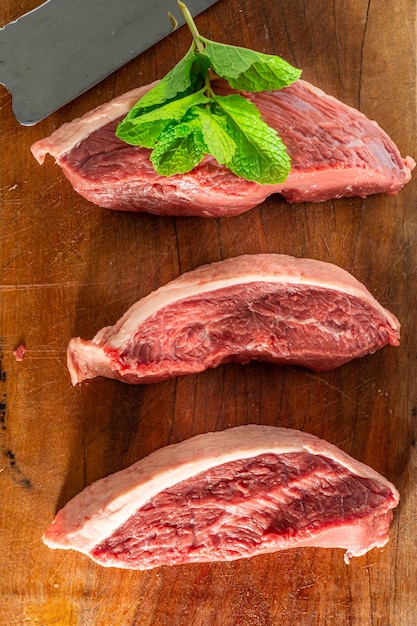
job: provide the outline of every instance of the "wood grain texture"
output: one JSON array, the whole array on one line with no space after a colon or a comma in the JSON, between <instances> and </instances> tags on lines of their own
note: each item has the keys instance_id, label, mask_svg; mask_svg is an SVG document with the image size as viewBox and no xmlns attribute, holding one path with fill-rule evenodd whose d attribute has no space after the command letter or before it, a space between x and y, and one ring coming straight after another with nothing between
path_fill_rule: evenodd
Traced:
<instances>
[{"instance_id":1,"label":"wood grain texture","mask_svg":"<svg viewBox=\"0 0 417 626\"><path fill-rule=\"evenodd\" d=\"M378 196L289 206L277 195L242 216L228 219L162 218L109 211L93 206L74 193L50 158L41 168L31 156L30 145L62 124L133 87L163 76L188 48L189 34L182 28L70 104L33 128L20 127L12 115L9 92L0 88L1 154L0 417L0 585L1 623L52 626L183 626L314 626L318 625L411 626L416 623L417 461L415 438L417 407L417 190L415 178L398 196ZM160 447L199 433L252 422L303 429L324 438L381 472L399 488L402 498L391 527L389 544L345 565L341 550L298 549L236 562L161 568L147 573L106 570L75 553L48 550L40 537L60 506L94 480L125 467ZM75 334L90 339L101 326L114 323L131 303L184 272L205 263L244 253L279 252L331 261L353 273L402 323L402 343L324 374L265 364L233 365L155 385L133 387L114 381L98 379L72 389L65 363L66 342ZM303 77L375 119L391 135L403 154L416 157L416 42L415 1L407 0L385 3L374 0L221 0L196 20L201 32L210 37L280 55L304 69ZM2 0L0 26L40 3L31 0ZM11 353L21 343L27 348L23 361L18 363Z\"/></svg>"}]
</instances>

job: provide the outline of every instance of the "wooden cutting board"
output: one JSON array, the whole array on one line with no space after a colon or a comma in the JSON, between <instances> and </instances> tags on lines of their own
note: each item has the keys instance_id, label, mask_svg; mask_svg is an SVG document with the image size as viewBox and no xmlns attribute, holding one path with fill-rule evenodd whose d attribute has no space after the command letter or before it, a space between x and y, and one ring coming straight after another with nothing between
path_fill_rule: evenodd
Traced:
<instances>
[{"instance_id":1,"label":"wooden cutting board","mask_svg":"<svg viewBox=\"0 0 417 626\"><path fill-rule=\"evenodd\" d=\"M1 147L0 424L0 563L1 625L120 626L298 626L310 625L411 626L417 622L416 512L417 318L417 190L415 178L396 196L377 196L290 206L277 195L240 217L226 219L168 218L114 212L96 207L76 195L50 157L42 168L33 159L29 146L64 123L133 87L163 76L189 47L189 35L183 28L39 125L24 129L13 118L8 91L0 88ZM397 485L402 497L391 527L389 544L345 565L342 550L298 549L236 562L162 568L146 573L103 569L77 553L48 550L40 537L60 506L96 479L123 468L161 446L204 432L247 423L258 423L298 428L323 437L380 472ZM114 323L131 303L173 278L204 263L242 253L279 252L331 261L353 273L402 323L401 347L389 348L325 374L265 364L230 365L200 374L149 386L131 386L100 378L72 389L64 360L67 343L74 334L90 339L101 326ZM414 1L318 0L221 0L196 20L201 32L212 38L280 55L304 70L303 77L378 121L397 143L402 154L416 156L416 26ZM1 26L40 3L33 0L2 0L0 12ZM27 348L22 362L16 360L12 351L21 344Z\"/></svg>"}]
</instances>

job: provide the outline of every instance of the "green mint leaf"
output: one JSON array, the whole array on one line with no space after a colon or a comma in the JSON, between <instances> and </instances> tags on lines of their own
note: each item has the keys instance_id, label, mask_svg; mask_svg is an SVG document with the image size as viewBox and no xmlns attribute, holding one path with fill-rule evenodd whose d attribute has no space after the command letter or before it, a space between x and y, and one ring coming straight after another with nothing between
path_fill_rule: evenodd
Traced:
<instances>
[{"instance_id":1,"label":"green mint leaf","mask_svg":"<svg viewBox=\"0 0 417 626\"><path fill-rule=\"evenodd\" d=\"M207 150L203 137L201 129L201 124L198 117L195 117L190 120L177 123L174 122L167 127L160 136L156 145L151 154L151 161L158 174L166 176L185 173L190 171L199 164L206 154Z\"/></svg>"},{"instance_id":2,"label":"green mint leaf","mask_svg":"<svg viewBox=\"0 0 417 626\"><path fill-rule=\"evenodd\" d=\"M263 184L277 184L285 181L291 169L291 163L285 147L277 133L263 121L257 108L250 102L238 94L224 97L218 96L214 97L216 114L224 117L229 133L236 145L236 150L232 160L226 163L227 167L240 177Z\"/></svg>"},{"instance_id":3,"label":"green mint leaf","mask_svg":"<svg viewBox=\"0 0 417 626\"><path fill-rule=\"evenodd\" d=\"M215 115L205 108L197 107L191 111L200 118L202 134L206 145L208 153L212 155L216 159L219 164L224 164L232 160L236 149L236 145L234 141L227 131L227 125L223 117Z\"/></svg>"},{"instance_id":4,"label":"green mint leaf","mask_svg":"<svg viewBox=\"0 0 417 626\"><path fill-rule=\"evenodd\" d=\"M151 109L175 98L180 94L186 94L194 91L192 77L192 69L195 62L198 58L194 51L195 47L194 42L188 52L174 68L149 91L137 102L127 115L126 119L131 119L136 117L142 113L144 109ZM204 86L204 80L200 87Z\"/></svg>"},{"instance_id":5,"label":"green mint leaf","mask_svg":"<svg viewBox=\"0 0 417 626\"><path fill-rule=\"evenodd\" d=\"M210 41L202 37L205 44L205 53L211 61L211 67L216 74L229 82L231 87L238 90L245 90L254 92L266 90L277 90L289 85L300 77L302 71L295 68L278 56L264 54L248 49Z\"/></svg>"},{"instance_id":6,"label":"green mint leaf","mask_svg":"<svg viewBox=\"0 0 417 626\"><path fill-rule=\"evenodd\" d=\"M134 118L126 117L118 126L116 133L118 137L127 143L134 145L139 145L146 148L153 148L161 133L174 121L180 121L191 108L197 105L209 102L209 100L202 91L191 94L180 99L171 101L157 108L149 110Z\"/></svg>"}]
</instances>

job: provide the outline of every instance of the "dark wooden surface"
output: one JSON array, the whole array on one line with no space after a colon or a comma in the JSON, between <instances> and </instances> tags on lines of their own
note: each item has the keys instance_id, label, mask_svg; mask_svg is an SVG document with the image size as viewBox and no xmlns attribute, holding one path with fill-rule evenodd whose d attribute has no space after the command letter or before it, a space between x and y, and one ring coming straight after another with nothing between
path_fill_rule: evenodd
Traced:
<instances>
[{"instance_id":1,"label":"dark wooden surface","mask_svg":"<svg viewBox=\"0 0 417 626\"><path fill-rule=\"evenodd\" d=\"M0 341L1 345L0 410L0 583L1 625L159 626L302 626L307 625L410 626L416 623L416 541L417 537L415 424L417 411L416 279L417 267L417 191L415 179L396 197L382 196L289 206L277 195L241 217L227 219L163 218L98 209L75 194L50 157L42 168L31 158L30 144L49 134L62 123L131 88L163 76L189 47L189 34L183 28L35 127L23 128L13 118L8 91L0 87L1 233ZM59 508L92 481L127 466L157 448L196 434L251 422L299 428L323 437L375 468L396 484L403 496L391 527L389 545L344 565L342 550L298 549L236 562L164 568L144 573L102 569L80 554L46 549L40 536ZM130 304L173 278L204 263L244 253L279 252L334 262L355 274L403 323L400 348L389 348L320 376L300 369L253 363L245 367L232 365L156 385L132 387L102 378L72 389L65 361L66 344L74 334L90 339L101 326L114 323ZM407 0L385 3L374 0L262 0L221 0L196 20L201 32L212 38L281 55L304 70L303 77L378 121L397 143L403 155L416 155L415 1ZM2 0L0 12L1 26L39 4L36 0ZM22 362L17 362L11 352L22 342L27 350Z\"/></svg>"}]
</instances>

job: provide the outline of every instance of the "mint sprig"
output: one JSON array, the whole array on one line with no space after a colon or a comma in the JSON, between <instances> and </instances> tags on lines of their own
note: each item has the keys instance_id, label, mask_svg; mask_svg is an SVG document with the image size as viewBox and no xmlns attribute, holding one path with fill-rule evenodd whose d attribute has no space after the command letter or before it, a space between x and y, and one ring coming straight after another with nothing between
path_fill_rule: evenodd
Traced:
<instances>
[{"instance_id":1,"label":"mint sprig","mask_svg":"<svg viewBox=\"0 0 417 626\"><path fill-rule=\"evenodd\" d=\"M198 165L207 153L240 177L263 184L284 183L291 169L291 162L285 147L277 132L263 121L256 106L240 94L221 96L214 93L210 79L212 73L227 81L232 88L239 91L250 91L277 90L289 85L300 77L301 72L279 57L212 41L200 35L185 3L177 0L193 36L192 44L186 55L173 69L136 103L117 128L116 135L127 143L152 149L150 159L158 174L166 176L188 172Z\"/></svg>"}]
</instances>

